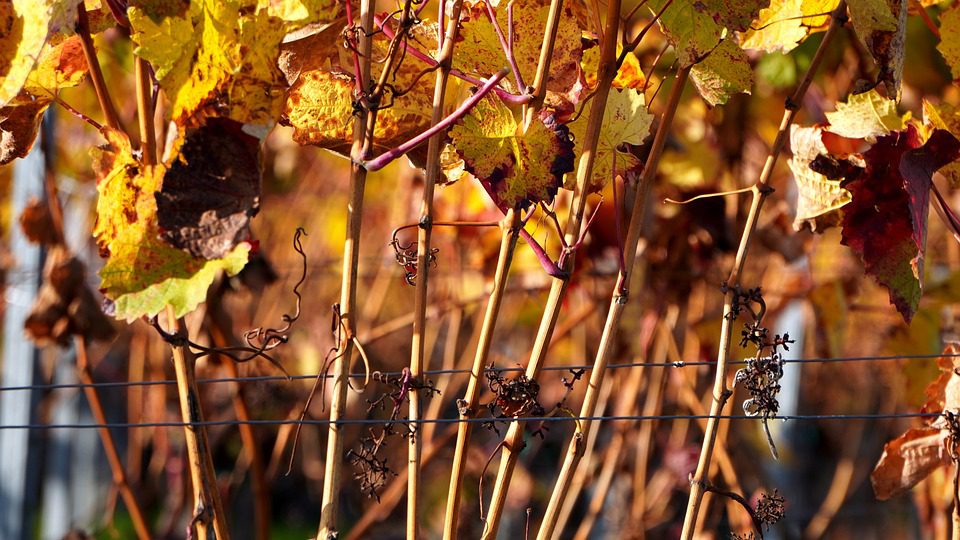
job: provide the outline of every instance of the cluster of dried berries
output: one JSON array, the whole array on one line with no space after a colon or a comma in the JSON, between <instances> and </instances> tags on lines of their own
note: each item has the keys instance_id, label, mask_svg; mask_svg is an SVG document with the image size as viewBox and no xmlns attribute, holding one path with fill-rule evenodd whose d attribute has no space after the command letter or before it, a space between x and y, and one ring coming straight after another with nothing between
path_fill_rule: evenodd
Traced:
<instances>
[{"instance_id":1,"label":"cluster of dried berries","mask_svg":"<svg viewBox=\"0 0 960 540\"><path fill-rule=\"evenodd\" d=\"M785 516L785 498L779 494L775 489L772 494L763 493L757 503L754 513L754 517L758 521L765 527L778 523Z\"/></svg>"},{"instance_id":2,"label":"cluster of dried berries","mask_svg":"<svg viewBox=\"0 0 960 540\"><path fill-rule=\"evenodd\" d=\"M385 458L378 457L389 430L385 429L378 437L371 428L369 437L362 438L358 449L348 449L347 458L355 470L353 478L359 482L361 491L369 498L374 498L379 502L379 490L383 488L390 476L397 476L397 473L390 469Z\"/></svg>"},{"instance_id":3,"label":"cluster of dried berries","mask_svg":"<svg viewBox=\"0 0 960 540\"><path fill-rule=\"evenodd\" d=\"M753 321L746 323L741 333L740 347L746 347L751 344L756 350L755 356L747 361L745 367L736 372L735 383L744 387L751 396L743 404L744 414L761 418L771 452L776 459L778 454L770 433L767 421L779 412L778 396L781 389L779 382L783 375L784 360L781 351L789 351L788 345L793 342L786 333L781 337L778 333L771 341L768 329L761 324L766 308L760 288L744 291L735 290L730 315L737 316L745 311L752 315Z\"/></svg>"}]
</instances>

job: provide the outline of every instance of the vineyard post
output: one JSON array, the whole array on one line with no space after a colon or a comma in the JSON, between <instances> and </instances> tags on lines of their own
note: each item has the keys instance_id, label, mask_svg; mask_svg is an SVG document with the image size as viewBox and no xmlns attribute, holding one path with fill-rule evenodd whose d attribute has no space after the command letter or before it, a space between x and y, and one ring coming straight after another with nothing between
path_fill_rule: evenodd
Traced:
<instances>
[{"instance_id":1,"label":"vineyard post","mask_svg":"<svg viewBox=\"0 0 960 540\"><path fill-rule=\"evenodd\" d=\"M726 282L721 333L711 407L696 471L691 480L691 486L681 539L690 540L694 535L700 506L708 479L714 446L723 409L733 392L727 385L728 367L731 349L731 340L735 318L732 314L732 307L752 237L756 227L761 209L766 198L772 191L769 183L776 162L787 140L790 128L814 75L834 37L847 20L845 0L841 0L837 7L831 14L831 22L804 76L792 96L787 99L784 113L775 139L758 180L751 188L752 202L740 240L733 267Z\"/></svg>"},{"instance_id":2,"label":"vineyard post","mask_svg":"<svg viewBox=\"0 0 960 540\"><path fill-rule=\"evenodd\" d=\"M354 161L350 174L347 231L344 246L342 278L340 301L340 319L345 329L338 345L337 358L332 366L333 380L320 523L317 539L326 540L337 537L336 527L343 459L343 442L340 422L345 412L348 387L348 373L352 352L352 338L356 325L354 316L359 258L359 246L362 221L362 209L367 170L359 164L359 160L369 152L372 145L372 127L375 122L375 113L362 106L354 122L351 155ZM370 57L374 9L373 0L363 0L360 6L361 30L359 40L359 49L361 73L357 74L361 88L368 88L370 80Z\"/></svg>"},{"instance_id":3,"label":"vineyard post","mask_svg":"<svg viewBox=\"0 0 960 540\"><path fill-rule=\"evenodd\" d=\"M589 182L591 178L607 100L600 98L592 101L577 173L575 189L564 232L566 243L572 246L578 241L587 199ZM503 442L502 454L483 534L485 540L492 539L496 537L506 500L506 495L523 443L523 422L514 420L510 425ZM563 270L568 276L553 279L525 375L534 380L541 370L569 282L569 274L572 270L574 257L566 257ZM607 96L617 72L616 63L617 38L620 25L620 0L610 0L608 7L598 72L596 95Z\"/></svg>"},{"instance_id":4,"label":"vineyard post","mask_svg":"<svg viewBox=\"0 0 960 540\"><path fill-rule=\"evenodd\" d=\"M581 408L580 417L587 417L593 414L602 385L607 365L611 356L620 320L628 300L628 289L644 220L647 202L656 174L660 158L691 67L685 67L678 71L642 174L639 191L635 197L624 249L625 260L616 280L596 357ZM589 420L582 420L576 424L576 429L570 442L541 526L537 536L538 540L548 540L552 538L559 511L569 490L570 484L583 453L583 442L589 434L592 424Z\"/></svg>"},{"instance_id":5,"label":"vineyard post","mask_svg":"<svg viewBox=\"0 0 960 540\"><path fill-rule=\"evenodd\" d=\"M410 372L416 380L420 380L424 368L425 332L429 269L432 256L431 245L434 190L440 174L440 156L444 140L443 133L437 133L428 140L426 169L419 222L417 248L417 272L410 368ZM455 0L450 8L446 30L438 25L438 40L439 54L435 60L439 68L436 75L431 117L431 127L440 123L444 115L443 107L449 73L452 65L454 48L457 39L463 0ZM419 483L421 468L420 458L422 443L419 424L411 424L408 444L407 539L414 540L419 537ZM413 423L420 419L422 411L421 394L415 384L409 391L409 418Z\"/></svg>"}]
</instances>

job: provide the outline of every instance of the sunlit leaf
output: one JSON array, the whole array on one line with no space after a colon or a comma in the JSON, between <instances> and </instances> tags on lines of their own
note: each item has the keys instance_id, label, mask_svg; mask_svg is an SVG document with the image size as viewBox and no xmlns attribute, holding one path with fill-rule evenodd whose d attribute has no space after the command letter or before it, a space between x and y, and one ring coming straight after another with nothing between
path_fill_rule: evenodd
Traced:
<instances>
[{"instance_id":1,"label":"sunlit leaf","mask_svg":"<svg viewBox=\"0 0 960 540\"><path fill-rule=\"evenodd\" d=\"M588 188L592 191L599 191L616 175L625 176L627 171L639 169L642 164L634 154L624 151L624 144L636 146L642 144L648 135L654 117L647 111L643 94L631 89L621 90L611 89L608 96L591 177ZM567 126L573 136L579 156L585 138L589 115L585 114ZM565 187L572 190L576 181L576 175L572 173L567 175Z\"/></svg>"},{"instance_id":2,"label":"sunlit leaf","mask_svg":"<svg viewBox=\"0 0 960 540\"><path fill-rule=\"evenodd\" d=\"M250 245L244 242L237 244L224 258L212 260L198 258L163 241L158 220L157 195L161 190L166 169L163 165L142 166L133 156L129 140L121 133L105 127L104 133L110 143L109 147L97 150L94 157L98 180L97 224L94 231L101 254L107 259L100 272L102 292L115 303L115 317L129 321L144 315L153 316L170 304L179 317L191 311L204 300L208 288L219 271L223 270L232 275L240 271L246 263Z\"/></svg>"},{"instance_id":3,"label":"sunlit leaf","mask_svg":"<svg viewBox=\"0 0 960 540\"><path fill-rule=\"evenodd\" d=\"M828 155L828 151L822 141L822 129L818 127L801 127L794 125L791 129L791 148L793 155L788 163L797 185L798 197L794 228L800 230L806 227L815 232L820 232L839 223L841 215L840 209L851 201L851 194L841 186L843 178L830 178L812 169L811 164L817 159Z\"/></svg>"},{"instance_id":4,"label":"sunlit leaf","mask_svg":"<svg viewBox=\"0 0 960 540\"><path fill-rule=\"evenodd\" d=\"M826 24L829 19L828 15L836 6L839 0L772 0L768 7L761 10L758 17L741 37L741 44L744 49L756 49L768 52L780 51L789 52L805 39L812 32Z\"/></svg>"},{"instance_id":5,"label":"sunlit leaf","mask_svg":"<svg viewBox=\"0 0 960 540\"><path fill-rule=\"evenodd\" d=\"M954 79L960 79L960 6L954 4L940 15L940 25L941 41L937 47L949 66Z\"/></svg>"},{"instance_id":6,"label":"sunlit leaf","mask_svg":"<svg viewBox=\"0 0 960 540\"><path fill-rule=\"evenodd\" d=\"M484 2L477 2L464 9L462 25L454 59L454 67L479 77L488 77L505 67L510 67L494 27L488 16ZM544 30L550 5L550 0L526 0L513 3L513 53L525 84L529 85L533 83L544 38ZM572 89L578 78L578 67L582 56L581 31L576 22L572 7L564 3L551 61L547 87L549 91L565 94ZM505 37L508 33L507 3L503 2L495 8L498 23ZM518 91L512 74L504 78L503 86L513 91Z\"/></svg>"},{"instance_id":7,"label":"sunlit leaf","mask_svg":"<svg viewBox=\"0 0 960 540\"><path fill-rule=\"evenodd\" d=\"M324 23L324 17L332 19L337 11L333 2L312 2L282 3L253 0L193 0L188 4L173 4L159 0L135 0L128 11L136 52L154 67L157 79L172 103L172 118L184 125L193 115L224 116L245 123L269 124L276 119L282 106L285 81L277 65L281 39L296 24L281 17L319 17L309 22Z\"/></svg>"},{"instance_id":8,"label":"sunlit leaf","mask_svg":"<svg viewBox=\"0 0 960 540\"><path fill-rule=\"evenodd\" d=\"M960 136L960 111L954 106L944 102L935 105L925 100L923 100L923 112L926 123L930 124L932 127L949 131L956 136ZM954 188L960 187L960 162L955 161L946 165L938 172L946 177Z\"/></svg>"},{"instance_id":9,"label":"sunlit leaf","mask_svg":"<svg viewBox=\"0 0 960 540\"><path fill-rule=\"evenodd\" d=\"M618 89L640 89L645 86L646 80L637 57L633 52L627 52L616 76L612 83L612 87ZM584 80L584 86L588 89L594 89L597 84L597 74L599 66L601 48L596 45L583 51L583 56L581 62L581 69ZM617 54L621 55L622 47L618 45Z\"/></svg>"},{"instance_id":10,"label":"sunlit leaf","mask_svg":"<svg viewBox=\"0 0 960 540\"><path fill-rule=\"evenodd\" d=\"M883 135L904 129L904 119L898 114L895 101L881 96L875 89L865 93L850 95L846 103L837 102L835 112L827 112L826 116L830 126L825 129L829 131L848 138L871 138L879 135Z\"/></svg>"},{"instance_id":11,"label":"sunlit leaf","mask_svg":"<svg viewBox=\"0 0 960 540\"><path fill-rule=\"evenodd\" d=\"M43 49L49 38L62 29L72 29L76 16L79 0L7 0L0 3L0 106L6 105L19 94L34 67L39 60Z\"/></svg>"},{"instance_id":12,"label":"sunlit leaf","mask_svg":"<svg viewBox=\"0 0 960 540\"><path fill-rule=\"evenodd\" d=\"M727 38L702 61L695 65L691 70L690 77L700 94L712 106L725 104L733 94L744 93L750 94L753 83L753 72L747 54L737 45Z\"/></svg>"},{"instance_id":13,"label":"sunlit leaf","mask_svg":"<svg viewBox=\"0 0 960 540\"><path fill-rule=\"evenodd\" d=\"M899 437L887 443L881 456L871 476L871 481L876 497L881 500L885 500L908 490L925 478L935 469L949 462L949 455L946 451L944 444L945 435L940 429L926 427L910 429Z\"/></svg>"},{"instance_id":14,"label":"sunlit leaf","mask_svg":"<svg viewBox=\"0 0 960 540\"><path fill-rule=\"evenodd\" d=\"M564 174L573 170L573 145L566 127L557 125L549 126L535 118L525 131L510 109L493 94L488 94L450 132L452 144L464 160L465 169L483 182L500 208L520 208L536 202L553 200Z\"/></svg>"},{"instance_id":15,"label":"sunlit leaf","mask_svg":"<svg viewBox=\"0 0 960 540\"><path fill-rule=\"evenodd\" d=\"M756 18L761 9L769 4L769 0L748 0L737 2L726 0L705 0L696 2L674 1L660 17L659 22L668 39L677 51L682 66L690 66L701 61L720 44L727 31L742 31L747 29L751 21ZM659 12L667 0L655 0L648 3L650 10L655 13Z\"/></svg>"}]
</instances>

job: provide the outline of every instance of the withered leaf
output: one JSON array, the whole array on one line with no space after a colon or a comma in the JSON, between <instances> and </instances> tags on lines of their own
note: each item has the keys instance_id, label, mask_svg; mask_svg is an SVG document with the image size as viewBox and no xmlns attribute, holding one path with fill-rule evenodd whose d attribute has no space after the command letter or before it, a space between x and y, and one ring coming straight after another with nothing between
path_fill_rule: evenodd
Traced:
<instances>
[{"instance_id":1,"label":"withered leaf","mask_svg":"<svg viewBox=\"0 0 960 540\"><path fill-rule=\"evenodd\" d=\"M243 132L241 124L230 119L210 119L205 126L189 132L179 154L164 175L161 190L156 195L160 237L173 246L199 258L216 259L225 257L238 243L249 238L249 222L259 209L261 169L259 158L259 144L256 138Z\"/></svg>"},{"instance_id":2,"label":"withered leaf","mask_svg":"<svg viewBox=\"0 0 960 540\"><path fill-rule=\"evenodd\" d=\"M882 501L909 490L938 467L949 462L943 443L943 433L938 429L925 427L910 429L899 437L887 443L877 465L871 475L871 481L876 497Z\"/></svg>"},{"instance_id":3,"label":"withered leaf","mask_svg":"<svg viewBox=\"0 0 960 540\"><path fill-rule=\"evenodd\" d=\"M57 238L48 205L36 198L32 198L26 205L20 215L19 221L22 232L31 243L43 245L50 245L56 242Z\"/></svg>"}]
</instances>

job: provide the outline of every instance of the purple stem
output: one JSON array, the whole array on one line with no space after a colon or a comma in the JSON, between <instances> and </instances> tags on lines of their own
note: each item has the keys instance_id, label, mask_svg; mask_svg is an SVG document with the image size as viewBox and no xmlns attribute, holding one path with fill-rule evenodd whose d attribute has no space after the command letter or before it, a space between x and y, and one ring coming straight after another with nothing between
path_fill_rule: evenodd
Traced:
<instances>
[{"instance_id":1,"label":"purple stem","mask_svg":"<svg viewBox=\"0 0 960 540\"><path fill-rule=\"evenodd\" d=\"M522 76L516 63L515 56L513 53L512 41L508 42L504 35L500 26L496 18L496 15L490 3L486 3L486 11L497 35L505 56L514 74L518 90L522 91L526 86L523 81ZM512 26L512 22L508 18L508 25Z\"/></svg>"},{"instance_id":2,"label":"purple stem","mask_svg":"<svg viewBox=\"0 0 960 540\"><path fill-rule=\"evenodd\" d=\"M960 241L960 217L957 216L946 202L936 185L937 184L931 183L931 186L934 193L940 209L942 210L941 216L952 231L955 237Z\"/></svg>"},{"instance_id":3,"label":"purple stem","mask_svg":"<svg viewBox=\"0 0 960 540\"><path fill-rule=\"evenodd\" d=\"M569 274L561 269L550 257L536 239L524 229L520 229L519 234L530 247L546 273L552 277L562 279L569 277Z\"/></svg>"},{"instance_id":4,"label":"purple stem","mask_svg":"<svg viewBox=\"0 0 960 540\"><path fill-rule=\"evenodd\" d=\"M504 103L515 105L526 105L533 97L528 94L523 94L519 95L511 93L499 87L495 87L493 90ZM427 64L432 68L437 67L437 61L433 58L407 43L403 43L402 46L410 55ZM472 84L479 86L483 84L482 80L464 73L456 68L451 68L449 74ZM379 16L375 16L376 25L383 31L385 36L389 39L393 39L395 32L385 24L384 19Z\"/></svg>"},{"instance_id":5,"label":"purple stem","mask_svg":"<svg viewBox=\"0 0 960 540\"><path fill-rule=\"evenodd\" d=\"M478 91L467 99L452 113L435 125L401 145L387 151L373 159L363 163L364 168L368 171L378 171L394 160L400 157L438 133L446 129L462 117L501 81L508 73L508 69L502 69L480 87Z\"/></svg>"}]
</instances>

